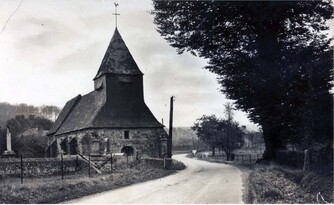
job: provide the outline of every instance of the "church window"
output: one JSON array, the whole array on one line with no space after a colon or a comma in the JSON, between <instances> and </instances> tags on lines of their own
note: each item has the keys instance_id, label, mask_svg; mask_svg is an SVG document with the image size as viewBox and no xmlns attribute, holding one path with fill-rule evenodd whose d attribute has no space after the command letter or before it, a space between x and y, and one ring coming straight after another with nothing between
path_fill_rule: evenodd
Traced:
<instances>
[{"instance_id":1,"label":"church window","mask_svg":"<svg viewBox=\"0 0 334 205\"><path fill-rule=\"evenodd\" d=\"M124 131L124 139L129 139L129 131Z\"/></svg>"},{"instance_id":2,"label":"church window","mask_svg":"<svg viewBox=\"0 0 334 205\"><path fill-rule=\"evenodd\" d=\"M93 139L98 140L98 136L99 137L97 133L98 132L92 132L92 134L91 134L93 138Z\"/></svg>"}]
</instances>

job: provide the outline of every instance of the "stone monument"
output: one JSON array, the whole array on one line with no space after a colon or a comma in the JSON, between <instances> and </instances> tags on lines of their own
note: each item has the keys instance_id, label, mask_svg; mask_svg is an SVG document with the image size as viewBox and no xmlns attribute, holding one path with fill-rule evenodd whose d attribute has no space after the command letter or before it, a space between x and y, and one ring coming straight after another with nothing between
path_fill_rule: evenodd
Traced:
<instances>
[{"instance_id":1,"label":"stone monument","mask_svg":"<svg viewBox=\"0 0 334 205\"><path fill-rule=\"evenodd\" d=\"M13 157L15 156L15 152L13 150L12 152L11 139L11 134L8 127L7 126L6 142L6 151L4 151L3 156L4 157Z\"/></svg>"}]
</instances>

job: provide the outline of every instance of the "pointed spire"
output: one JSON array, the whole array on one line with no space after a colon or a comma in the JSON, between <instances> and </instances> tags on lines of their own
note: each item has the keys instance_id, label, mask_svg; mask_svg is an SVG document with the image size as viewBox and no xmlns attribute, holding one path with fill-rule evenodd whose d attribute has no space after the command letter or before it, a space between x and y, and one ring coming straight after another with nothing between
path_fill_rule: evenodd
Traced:
<instances>
[{"instance_id":1,"label":"pointed spire","mask_svg":"<svg viewBox=\"0 0 334 205\"><path fill-rule=\"evenodd\" d=\"M143 75L143 74L138 67L126 45L121 36L117 28L116 28L110 43L108 47L96 76L95 76L94 80L107 73L120 74L139 75Z\"/></svg>"}]
</instances>

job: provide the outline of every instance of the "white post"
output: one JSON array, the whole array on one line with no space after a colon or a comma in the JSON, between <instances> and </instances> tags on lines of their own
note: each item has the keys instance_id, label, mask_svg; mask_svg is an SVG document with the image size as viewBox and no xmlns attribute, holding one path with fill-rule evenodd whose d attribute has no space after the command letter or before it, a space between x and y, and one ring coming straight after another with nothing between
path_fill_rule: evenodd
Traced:
<instances>
[{"instance_id":1,"label":"white post","mask_svg":"<svg viewBox=\"0 0 334 205\"><path fill-rule=\"evenodd\" d=\"M11 134L8 128L7 129L6 139L7 145L7 151L11 152L12 151L11 142Z\"/></svg>"},{"instance_id":2,"label":"white post","mask_svg":"<svg viewBox=\"0 0 334 205\"><path fill-rule=\"evenodd\" d=\"M8 127L7 126L6 141L6 149L3 154L3 157L13 157L15 156L15 152L13 150L12 152L11 139L11 134Z\"/></svg>"}]
</instances>

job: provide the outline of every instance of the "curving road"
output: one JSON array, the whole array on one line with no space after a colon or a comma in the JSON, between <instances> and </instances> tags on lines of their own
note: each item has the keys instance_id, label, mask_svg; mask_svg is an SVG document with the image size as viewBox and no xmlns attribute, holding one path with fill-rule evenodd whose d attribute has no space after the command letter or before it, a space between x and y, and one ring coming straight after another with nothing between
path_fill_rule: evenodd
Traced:
<instances>
[{"instance_id":1,"label":"curving road","mask_svg":"<svg viewBox=\"0 0 334 205\"><path fill-rule=\"evenodd\" d=\"M212 163L193 159L186 158L185 155L174 155L173 158L183 162L187 167L186 169L178 172L178 173L161 178L109 191L84 197L76 200L69 201L68 203L99 204L122 203L134 203L138 204L155 203L163 204L170 203L190 203L195 204L199 203L203 204L208 203L243 203L242 198L242 180L241 176L242 172L237 168L229 165Z\"/></svg>"}]
</instances>

